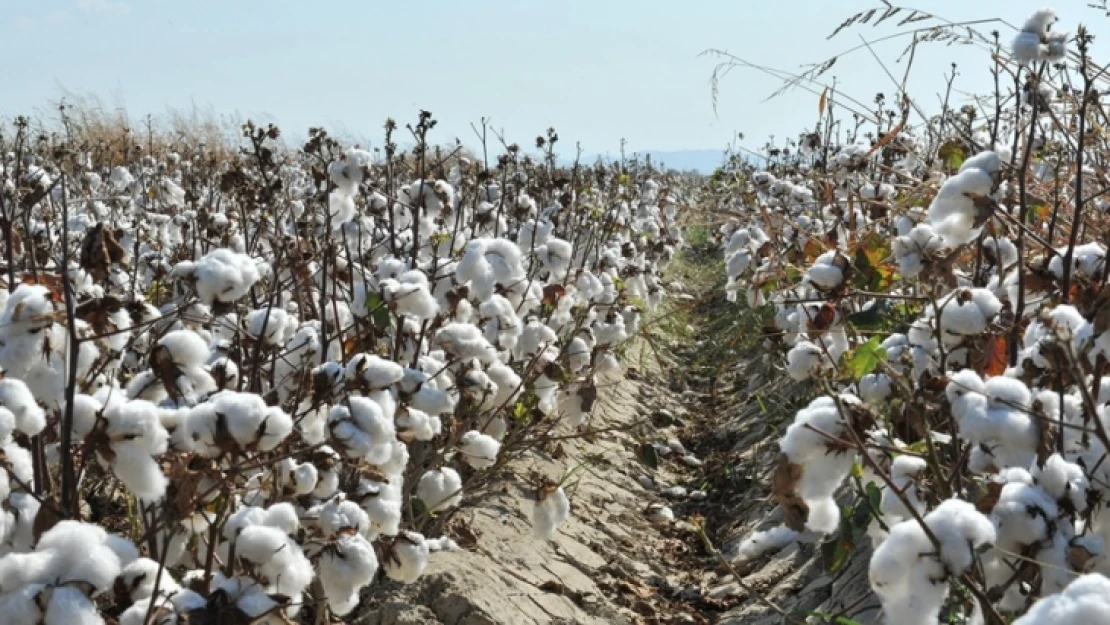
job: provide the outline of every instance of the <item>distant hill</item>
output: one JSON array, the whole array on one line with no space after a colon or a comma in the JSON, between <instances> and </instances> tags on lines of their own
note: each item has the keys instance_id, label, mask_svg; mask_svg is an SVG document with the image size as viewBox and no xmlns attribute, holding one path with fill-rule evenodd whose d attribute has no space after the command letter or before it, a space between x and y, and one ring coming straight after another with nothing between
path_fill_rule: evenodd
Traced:
<instances>
[{"instance_id":1,"label":"distant hill","mask_svg":"<svg viewBox=\"0 0 1110 625\"><path fill-rule=\"evenodd\" d=\"M650 155L653 163L661 164L670 169L675 169L683 171L692 170L705 174L710 174L724 162L724 151L719 149L695 149L691 150L649 150L626 153L630 157L638 153L641 157ZM618 159L619 155L612 153L604 154L589 154L583 155L583 162L590 163L600 157L609 160Z\"/></svg>"}]
</instances>

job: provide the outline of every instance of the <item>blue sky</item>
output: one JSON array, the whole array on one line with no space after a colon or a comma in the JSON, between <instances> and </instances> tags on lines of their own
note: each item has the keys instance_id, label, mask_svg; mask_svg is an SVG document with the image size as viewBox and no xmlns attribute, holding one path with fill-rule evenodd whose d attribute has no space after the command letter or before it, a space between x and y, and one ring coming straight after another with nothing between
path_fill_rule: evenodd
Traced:
<instances>
[{"instance_id":1,"label":"blue sky","mask_svg":"<svg viewBox=\"0 0 1110 625\"><path fill-rule=\"evenodd\" d=\"M577 139L588 152L615 151L623 137L632 151L725 147L735 130L745 132L752 147L774 134L781 138L815 122L818 96L801 91L764 103L778 82L751 71L736 71L723 83L718 114L713 112L708 81L714 62L697 54L708 47L722 48L751 61L792 71L860 44L859 33L874 39L897 31L891 27L852 29L829 41L825 38L839 22L856 11L879 5L879 0L606 0L542 2L531 0L397 0L387 3L370 0L0 0L1 117L44 110L66 90L98 96L106 106L124 106L133 117L196 106L217 114L275 121L295 137L312 125L341 129L346 135L376 140L385 116L411 121L420 107L433 111L441 122L435 137L445 143L457 136L472 145L471 123L486 115L510 140L526 144L550 125L556 127L569 151ZM975 48L934 46L918 52L909 87L927 108L935 104L951 61L962 63L957 88L975 92L988 89L987 54ZM918 7L954 21L998 16L1017 26L1045 0L919 0ZM842 59L826 77L836 76L844 90L867 102L891 82L865 49ZM1065 29L1081 21L1110 36L1110 20L1081 0L1055 4ZM899 78L905 66L893 64L908 39L875 46ZM998 24L1007 42L1014 31Z\"/></svg>"}]
</instances>

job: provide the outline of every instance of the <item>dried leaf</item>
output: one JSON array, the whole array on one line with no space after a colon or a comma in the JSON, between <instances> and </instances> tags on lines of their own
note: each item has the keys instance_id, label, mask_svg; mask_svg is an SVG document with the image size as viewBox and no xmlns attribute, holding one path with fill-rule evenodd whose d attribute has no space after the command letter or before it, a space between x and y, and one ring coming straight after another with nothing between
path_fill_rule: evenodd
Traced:
<instances>
[{"instance_id":1,"label":"dried leaf","mask_svg":"<svg viewBox=\"0 0 1110 625\"><path fill-rule=\"evenodd\" d=\"M992 377L1002 375L1009 366L1009 352L1007 338L1002 334L992 334L984 347L982 357L976 368L977 373L985 377Z\"/></svg>"},{"instance_id":2,"label":"dried leaf","mask_svg":"<svg viewBox=\"0 0 1110 625\"><path fill-rule=\"evenodd\" d=\"M784 525L798 532L804 531L808 515L808 506L797 493L797 485L802 476L802 466L791 462L787 454L781 453L772 479L772 489L773 495L783 511Z\"/></svg>"},{"instance_id":3,"label":"dried leaf","mask_svg":"<svg viewBox=\"0 0 1110 625\"><path fill-rule=\"evenodd\" d=\"M825 87L820 96L819 103L819 117L823 116L825 112L827 106L828 98L828 87Z\"/></svg>"}]
</instances>

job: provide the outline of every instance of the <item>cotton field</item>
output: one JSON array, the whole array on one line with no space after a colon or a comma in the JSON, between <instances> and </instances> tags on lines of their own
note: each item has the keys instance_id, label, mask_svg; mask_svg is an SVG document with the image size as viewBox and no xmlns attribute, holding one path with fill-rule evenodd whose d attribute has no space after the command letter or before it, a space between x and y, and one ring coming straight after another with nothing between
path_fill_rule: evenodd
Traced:
<instances>
[{"instance_id":1,"label":"cotton field","mask_svg":"<svg viewBox=\"0 0 1110 625\"><path fill-rule=\"evenodd\" d=\"M285 147L275 126L243 125L241 154L204 148L142 150L121 162L114 151L35 136L22 118L3 137L0 206L7 263L0 299L0 499L0 621L10 624L323 622L355 613L367 586L385 579L411 585L439 552L458 549L441 523L478 491L497 486L497 472L556 432L589 431L591 414L624 373L618 351L667 296L660 277L682 240L674 219L687 185L647 171L603 165L560 168L512 148L492 164L461 153L438 154L426 140L436 121L424 112L414 126L420 141L406 153L390 142L384 155L342 144L318 129L302 147ZM575 506L560 482L538 483L532 518L536 543L552 540Z\"/></svg>"},{"instance_id":2,"label":"cotton field","mask_svg":"<svg viewBox=\"0 0 1110 625\"><path fill-rule=\"evenodd\" d=\"M1107 461L1110 390L1106 247L1110 225L1106 217L1102 91L1107 83L1090 57L1090 33L1060 30L1054 10L1037 11L1010 40L983 34L996 84L983 109L972 105L913 123L909 98L879 103L881 115L827 145L813 140L825 133L820 127L763 167L736 163L729 174L741 190L719 201L731 217L720 227L729 299L773 310L764 340L767 363L809 389L812 399L779 439L772 493L782 508L782 524L753 533L740 548L741 560L758 560L795 542L843 541L865 534L870 547L869 583L888 625L952 623L1109 623L1105 589L1110 572ZM823 125L855 106L822 98Z\"/></svg>"}]
</instances>

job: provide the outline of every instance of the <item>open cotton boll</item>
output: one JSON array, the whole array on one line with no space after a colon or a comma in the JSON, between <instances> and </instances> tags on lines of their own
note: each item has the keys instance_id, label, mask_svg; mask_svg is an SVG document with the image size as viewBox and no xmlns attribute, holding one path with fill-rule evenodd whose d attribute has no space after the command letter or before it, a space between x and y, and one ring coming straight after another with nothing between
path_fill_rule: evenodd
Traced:
<instances>
[{"instance_id":1,"label":"open cotton boll","mask_svg":"<svg viewBox=\"0 0 1110 625\"><path fill-rule=\"evenodd\" d=\"M978 235L979 227L987 220L973 200L973 196L989 196L993 185L993 176L988 171L975 167L965 168L945 181L930 205L927 213L929 222L937 234L943 238L946 244L953 247L969 243Z\"/></svg>"},{"instance_id":2,"label":"open cotton boll","mask_svg":"<svg viewBox=\"0 0 1110 625\"><path fill-rule=\"evenodd\" d=\"M496 386L496 393L488 402L495 407L506 405L516 398L522 389L522 379L511 367L500 362L495 362L486 368L485 373Z\"/></svg>"},{"instance_id":3,"label":"open cotton boll","mask_svg":"<svg viewBox=\"0 0 1110 625\"><path fill-rule=\"evenodd\" d=\"M417 486L417 496L425 505L430 512L442 512L460 504L463 495L461 478L455 470L449 467L429 470L422 475Z\"/></svg>"},{"instance_id":4,"label":"open cotton boll","mask_svg":"<svg viewBox=\"0 0 1110 625\"><path fill-rule=\"evenodd\" d=\"M903 497L909 502L917 513L923 513L926 505L921 499L917 486L917 479L923 474L927 467L927 463L924 459L907 455L900 455L894 459L890 469L891 481L896 491L888 487L883 488L880 504L881 513L894 519L899 520L913 516L907 508L903 501Z\"/></svg>"},{"instance_id":5,"label":"open cotton boll","mask_svg":"<svg viewBox=\"0 0 1110 625\"><path fill-rule=\"evenodd\" d=\"M396 363L372 354L360 353L351 357L346 366L346 376L348 380L358 381L360 389L368 391L385 389L402 380L404 376L404 367Z\"/></svg>"},{"instance_id":6,"label":"open cotton boll","mask_svg":"<svg viewBox=\"0 0 1110 625\"><path fill-rule=\"evenodd\" d=\"M399 280L387 279L381 281L380 286L383 301L392 310L401 315L408 315L422 321L433 318L439 311L439 305L435 297L431 293L428 280L424 273L418 270L404 272Z\"/></svg>"},{"instance_id":7,"label":"open cotton boll","mask_svg":"<svg viewBox=\"0 0 1110 625\"><path fill-rule=\"evenodd\" d=\"M475 469L485 469L495 465L500 448L500 444L494 437L472 430L463 434L459 441L458 448L464 462Z\"/></svg>"},{"instance_id":8,"label":"open cotton boll","mask_svg":"<svg viewBox=\"0 0 1110 625\"><path fill-rule=\"evenodd\" d=\"M23 381L13 378L2 378L0 382L0 407L6 408L14 418L13 426L18 431L29 436L38 435L46 425L45 412L36 402L34 397L30 390Z\"/></svg>"},{"instance_id":9,"label":"open cotton boll","mask_svg":"<svg viewBox=\"0 0 1110 625\"><path fill-rule=\"evenodd\" d=\"M330 610L337 616L345 616L357 607L361 590L372 582L380 566L372 544L360 534L343 534L336 537L325 549L321 555L317 568L319 578Z\"/></svg>"},{"instance_id":10,"label":"open cotton boll","mask_svg":"<svg viewBox=\"0 0 1110 625\"><path fill-rule=\"evenodd\" d=\"M817 257L805 276L805 280L812 284L820 291L827 292L838 288L844 281L846 276L845 272L850 266L848 259L835 249L822 254Z\"/></svg>"},{"instance_id":11,"label":"open cotton boll","mask_svg":"<svg viewBox=\"0 0 1110 625\"><path fill-rule=\"evenodd\" d=\"M234 302L244 296L261 278L261 274L254 260L244 254L238 253L226 248L220 248L207 254L194 263L179 263L170 274L170 278L189 278L194 281L197 294L201 301L206 304Z\"/></svg>"},{"instance_id":12,"label":"open cotton boll","mask_svg":"<svg viewBox=\"0 0 1110 625\"><path fill-rule=\"evenodd\" d=\"M123 584L117 583L115 587L117 602L122 599L118 594L122 589L126 594L126 600L134 602L152 597L157 584L159 593L168 594L175 592L179 586L167 569L160 566L159 562L144 557L139 558L125 566L120 572L119 579ZM158 572L161 567L161 576Z\"/></svg>"},{"instance_id":13,"label":"open cotton boll","mask_svg":"<svg viewBox=\"0 0 1110 625\"><path fill-rule=\"evenodd\" d=\"M235 541L236 556L259 566L258 572L262 578L269 580L268 592L276 592L291 597L298 597L313 579L313 567L298 544L280 529L266 526L254 525L244 528Z\"/></svg>"},{"instance_id":14,"label":"open cotton boll","mask_svg":"<svg viewBox=\"0 0 1110 625\"><path fill-rule=\"evenodd\" d=\"M1081 513L1085 512L1089 504L1088 496L1090 487L1090 483L1082 467L1075 463L1066 461L1060 454L1052 454L1041 468L1034 468L1034 477L1038 486L1052 499L1060 504L1067 502L1076 512Z\"/></svg>"},{"instance_id":15,"label":"open cotton boll","mask_svg":"<svg viewBox=\"0 0 1110 625\"><path fill-rule=\"evenodd\" d=\"M265 344L274 346L284 344L296 328L296 319L283 309L274 307L268 307L252 311L244 318L244 324L247 334L256 339L261 338Z\"/></svg>"},{"instance_id":16,"label":"open cotton boll","mask_svg":"<svg viewBox=\"0 0 1110 625\"><path fill-rule=\"evenodd\" d=\"M938 614L948 594L947 575L961 576L974 562L974 550L995 541L995 528L989 519L977 511L972 504L956 499L948 499L924 517L925 523L940 543L939 553L916 519L905 520L893 526L887 539L874 550L870 563L869 576L872 588L882 601L885 620L889 625L935 625Z\"/></svg>"},{"instance_id":17,"label":"open cotton boll","mask_svg":"<svg viewBox=\"0 0 1110 625\"><path fill-rule=\"evenodd\" d=\"M418 580L427 565L429 550L423 535L415 532L406 531L399 533L388 548L382 562L382 567L388 577L393 580L405 584L411 584Z\"/></svg>"},{"instance_id":18,"label":"open cotton boll","mask_svg":"<svg viewBox=\"0 0 1110 625\"><path fill-rule=\"evenodd\" d=\"M1042 597L1035 602L1026 614L1013 621L1013 625L1054 625L1058 623L1067 623L1071 625L1105 625L1106 615L1110 613L1110 580L1098 573L1091 573L1074 578L1062 592Z\"/></svg>"},{"instance_id":19,"label":"open cotton boll","mask_svg":"<svg viewBox=\"0 0 1110 625\"><path fill-rule=\"evenodd\" d=\"M364 397L349 397L349 406L339 405L332 407L328 417L328 424L333 439L349 458L361 458L372 465L387 462L392 454L391 444L396 438L394 420L386 418L381 408L376 402Z\"/></svg>"},{"instance_id":20,"label":"open cotton boll","mask_svg":"<svg viewBox=\"0 0 1110 625\"><path fill-rule=\"evenodd\" d=\"M262 451L269 451L275 448L292 432L293 424L291 417L278 407L267 406L264 399L257 394L228 391L221 391L212 396L207 403L197 408L199 412L206 407L215 415L209 424L214 420L218 429L221 419L233 440L243 449L256 449ZM189 421L195 420L190 416Z\"/></svg>"},{"instance_id":21,"label":"open cotton boll","mask_svg":"<svg viewBox=\"0 0 1110 625\"><path fill-rule=\"evenodd\" d=\"M829 366L829 361L820 346L808 341L800 341L791 348L787 355L787 373L793 380L803 381L816 375L820 370Z\"/></svg>"},{"instance_id":22,"label":"open cotton boll","mask_svg":"<svg viewBox=\"0 0 1110 625\"><path fill-rule=\"evenodd\" d=\"M536 254L543 265L543 270L555 277L562 277L569 269L573 254L571 242L556 238L549 238L546 243L536 249Z\"/></svg>"},{"instance_id":23,"label":"open cotton boll","mask_svg":"<svg viewBox=\"0 0 1110 625\"><path fill-rule=\"evenodd\" d=\"M1022 28L1015 37L1011 45L1011 52L1014 59L1023 65L1027 65L1042 61L1058 62L1066 53L1066 49L1060 49L1066 39L1066 33L1053 32L1049 29L1058 19L1054 10L1046 8L1037 11L1027 19Z\"/></svg>"},{"instance_id":24,"label":"open cotton boll","mask_svg":"<svg viewBox=\"0 0 1110 625\"><path fill-rule=\"evenodd\" d=\"M831 497L849 473L855 460L855 455L829 446L826 435L841 438L845 436L844 429L846 425L835 398L827 396L817 398L796 414L795 419L779 442L780 449L790 462L802 467L802 474L796 486L796 491L809 508L808 528L821 533L829 533L835 530L839 523L839 508ZM860 400L845 394L839 399L846 404L858 404Z\"/></svg>"},{"instance_id":25,"label":"open cotton boll","mask_svg":"<svg viewBox=\"0 0 1110 625\"><path fill-rule=\"evenodd\" d=\"M975 336L983 333L1002 309L1002 304L995 295L985 288L963 289L954 292L937 303L939 310L939 321L943 339L946 345L955 345L966 336Z\"/></svg>"},{"instance_id":26,"label":"open cotton boll","mask_svg":"<svg viewBox=\"0 0 1110 625\"><path fill-rule=\"evenodd\" d=\"M1095 242L1076 245L1073 251L1072 277L1096 278L1101 275L1105 263L1106 249L1101 243ZM1059 281L1063 279L1063 257L1067 250L1066 247L1056 249L1058 255L1054 256L1049 262L1048 269Z\"/></svg>"},{"instance_id":27,"label":"open cotton boll","mask_svg":"<svg viewBox=\"0 0 1110 625\"><path fill-rule=\"evenodd\" d=\"M437 416L431 416L413 407L405 407L397 412L395 423L399 440L408 441L416 440L423 441L431 441L442 432L442 420Z\"/></svg>"},{"instance_id":28,"label":"open cotton boll","mask_svg":"<svg viewBox=\"0 0 1110 625\"><path fill-rule=\"evenodd\" d=\"M489 364L497 359L497 351L485 338L478 327L470 324L449 323L438 331L435 337L434 344L440 347L449 354L461 360L476 358L484 364Z\"/></svg>"},{"instance_id":29,"label":"open cotton boll","mask_svg":"<svg viewBox=\"0 0 1110 625\"><path fill-rule=\"evenodd\" d=\"M105 621L99 616L96 604L78 588L66 586L55 586L44 589L42 597L49 597L46 601L46 607L43 617L42 625L102 625Z\"/></svg>"},{"instance_id":30,"label":"open cotton boll","mask_svg":"<svg viewBox=\"0 0 1110 625\"><path fill-rule=\"evenodd\" d=\"M546 541L552 540L557 529L570 516L570 502L562 487L554 483L548 483L539 489L536 502L532 516L532 533L535 538Z\"/></svg>"},{"instance_id":31,"label":"open cotton boll","mask_svg":"<svg viewBox=\"0 0 1110 625\"><path fill-rule=\"evenodd\" d=\"M506 239L478 238L470 241L467 245L463 256L456 269L456 281L461 284L469 283L472 293L480 300L484 300L493 294L495 285L500 284L505 287L524 278L526 273L522 263L522 251L516 244Z\"/></svg>"},{"instance_id":32,"label":"open cotton boll","mask_svg":"<svg viewBox=\"0 0 1110 625\"><path fill-rule=\"evenodd\" d=\"M756 559L768 553L777 552L799 538L799 533L785 526L777 526L768 530L756 532L743 541L739 547L738 554L740 561L748 561Z\"/></svg>"}]
</instances>

